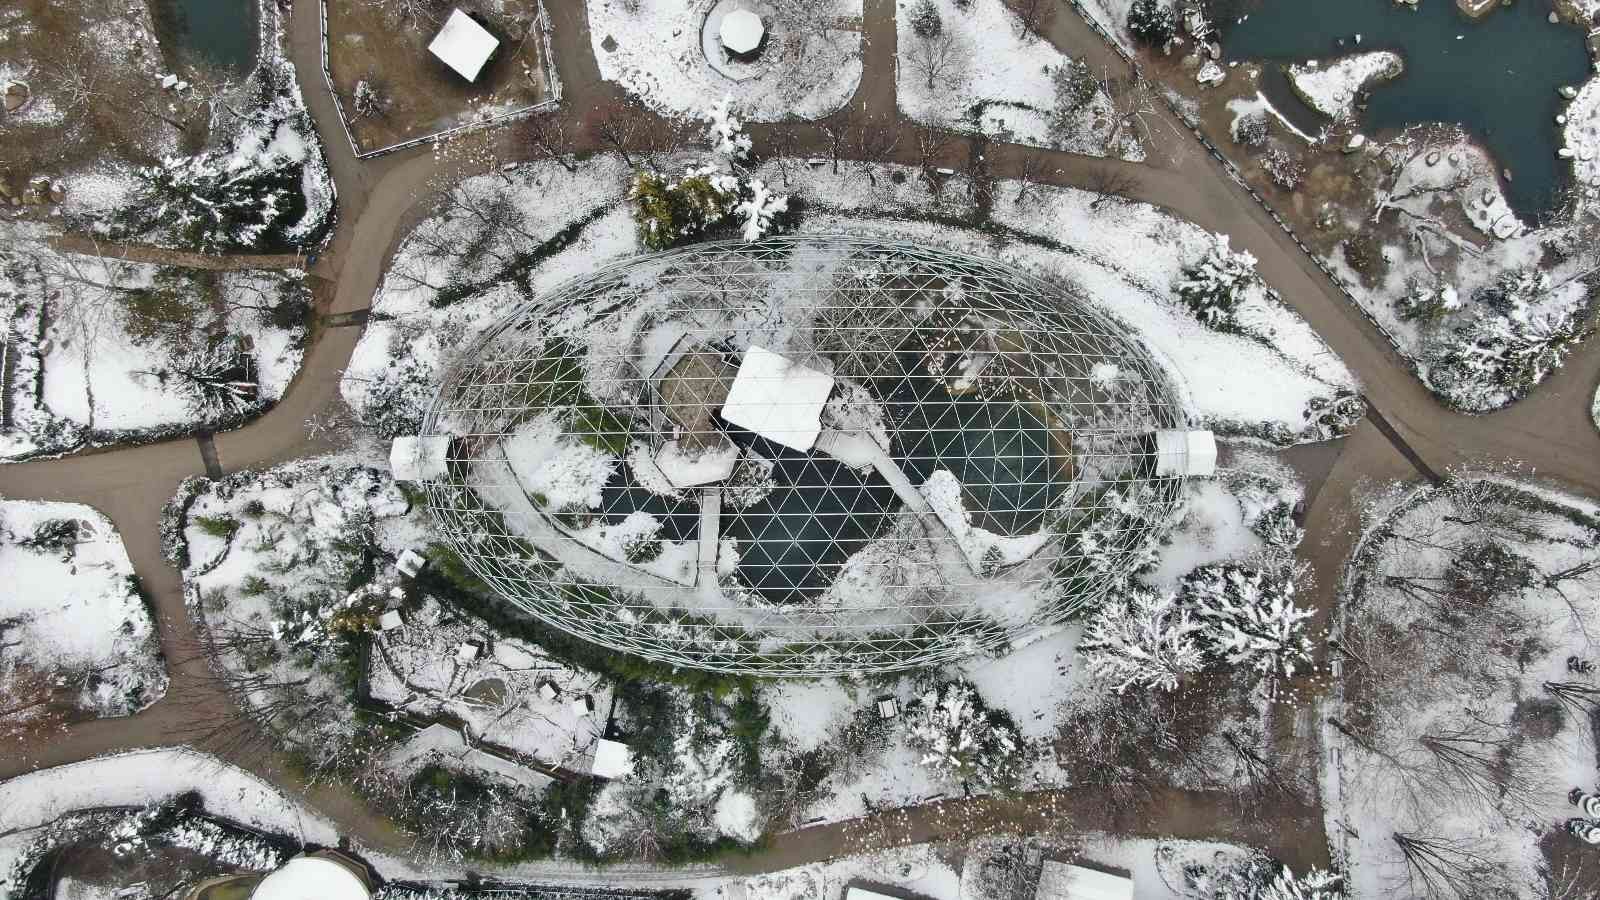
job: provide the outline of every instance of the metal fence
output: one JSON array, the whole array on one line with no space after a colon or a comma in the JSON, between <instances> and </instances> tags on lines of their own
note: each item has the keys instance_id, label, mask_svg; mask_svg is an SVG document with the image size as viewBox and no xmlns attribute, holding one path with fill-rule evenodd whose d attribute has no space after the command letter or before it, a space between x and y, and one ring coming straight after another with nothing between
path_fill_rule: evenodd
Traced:
<instances>
[{"instance_id":1,"label":"metal fence","mask_svg":"<svg viewBox=\"0 0 1600 900\"><path fill-rule=\"evenodd\" d=\"M343 103L331 77L327 0L319 0L321 59L322 79L334 105L343 132L354 156L358 159L371 159L395 152L445 140L453 137L552 109L562 100L562 85L553 63L550 19L541 0L538 4L537 27L543 49L543 65L551 96L543 102L494 116L368 151L361 150L350 127L350 120L345 111Z\"/></svg>"},{"instance_id":2,"label":"metal fence","mask_svg":"<svg viewBox=\"0 0 1600 900\"><path fill-rule=\"evenodd\" d=\"M1247 182L1239 168L1210 141L1171 97L1163 93L1162 98L1173 115L1182 123L1198 142L1220 165L1234 183L1249 194L1308 258L1319 268L1329 281L1391 346L1413 372L1417 374L1417 365L1393 333L1362 304L1339 275L1318 255L1313 253L1272 205ZM1070 5L1089 27L1093 30L1138 74L1140 69L1137 59L1085 8L1080 0L1063 0Z\"/></svg>"}]
</instances>

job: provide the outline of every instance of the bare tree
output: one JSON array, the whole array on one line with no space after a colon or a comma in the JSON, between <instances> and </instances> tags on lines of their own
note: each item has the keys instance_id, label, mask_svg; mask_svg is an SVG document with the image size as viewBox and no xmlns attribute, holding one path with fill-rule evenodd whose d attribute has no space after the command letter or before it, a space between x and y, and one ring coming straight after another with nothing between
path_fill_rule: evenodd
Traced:
<instances>
[{"instance_id":1,"label":"bare tree","mask_svg":"<svg viewBox=\"0 0 1600 900\"><path fill-rule=\"evenodd\" d=\"M1011 5L1018 17L1019 36L1029 41L1043 37L1053 22L1056 9L1055 0L1011 0Z\"/></svg>"},{"instance_id":2,"label":"bare tree","mask_svg":"<svg viewBox=\"0 0 1600 900\"><path fill-rule=\"evenodd\" d=\"M853 113L846 111L821 122L818 126L825 140L834 176L840 173L840 161L845 153L854 129L854 120Z\"/></svg>"},{"instance_id":3,"label":"bare tree","mask_svg":"<svg viewBox=\"0 0 1600 900\"><path fill-rule=\"evenodd\" d=\"M902 54L912 71L923 77L927 90L933 90L937 84L949 82L971 62L971 50L954 29L944 29L927 37L914 37L909 48Z\"/></svg>"},{"instance_id":4,"label":"bare tree","mask_svg":"<svg viewBox=\"0 0 1600 900\"><path fill-rule=\"evenodd\" d=\"M853 123L849 151L859 171L866 175L870 183L876 187L878 166L892 158L901 138L901 132L893 118L886 121L865 115Z\"/></svg>"},{"instance_id":5,"label":"bare tree","mask_svg":"<svg viewBox=\"0 0 1600 900\"><path fill-rule=\"evenodd\" d=\"M1498 868L1489 857L1487 848L1474 840L1416 832L1396 832L1391 833L1391 839L1399 851L1405 867L1404 879L1414 894L1436 900L1463 900L1474 897L1495 895L1494 885L1504 880Z\"/></svg>"},{"instance_id":6,"label":"bare tree","mask_svg":"<svg viewBox=\"0 0 1600 900\"><path fill-rule=\"evenodd\" d=\"M950 133L932 124L922 124L917 129L915 134L918 166L921 170L921 177L931 182L936 180L934 171L938 166L952 142Z\"/></svg>"},{"instance_id":7,"label":"bare tree","mask_svg":"<svg viewBox=\"0 0 1600 900\"><path fill-rule=\"evenodd\" d=\"M766 146L769 152L766 156L778 170L784 186L788 187L790 183L790 172L795 163L795 154L801 145L799 133L796 127L790 122L781 122L771 126L767 132Z\"/></svg>"},{"instance_id":8,"label":"bare tree","mask_svg":"<svg viewBox=\"0 0 1600 900\"><path fill-rule=\"evenodd\" d=\"M1037 203L1040 198L1039 189L1041 184L1040 177L1043 166L1043 159L1039 154L1030 152L1023 156L1020 169L1016 180L1017 188L1014 201L1018 206L1030 203Z\"/></svg>"},{"instance_id":9,"label":"bare tree","mask_svg":"<svg viewBox=\"0 0 1600 900\"><path fill-rule=\"evenodd\" d=\"M443 5L442 0L365 0L366 5L382 12L391 25L405 27L415 31L421 31L438 23Z\"/></svg>"},{"instance_id":10,"label":"bare tree","mask_svg":"<svg viewBox=\"0 0 1600 900\"><path fill-rule=\"evenodd\" d=\"M1128 202L1128 195L1139 188L1140 182L1130 167L1106 162L1091 165L1084 182L1084 189L1095 196L1089 207L1093 211L1108 203L1119 203Z\"/></svg>"},{"instance_id":11,"label":"bare tree","mask_svg":"<svg viewBox=\"0 0 1600 900\"><path fill-rule=\"evenodd\" d=\"M521 138L541 154L557 162L568 172L577 172L577 166L571 158L574 148L567 131L567 120L562 116L538 114L524 120L519 129Z\"/></svg>"},{"instance_id":12,"label":"bare tree","mask_svg":"<svg viewBox=\"0 0 1600 900\"><path fill-rule=\"evenodd\" d=\"M634 155L650 152L651 142L649 131L652 126L651 117L641 109L624 100L616 100L602 108L590 122L590 127L595 140L617 154L629 168L636 166Z\"/></svg>"},{"instance_id":13,"label":"bare tree","mask_svg":"<svg viewBox=\"0 0 1600 900\"><path fill-rule=\"evenodd\" d=\"M0 671L0 742L37 739L64 726L67 720L66 708L59 703L54 676L25 662L14 662Z\"/></svg>"}]
</instances>

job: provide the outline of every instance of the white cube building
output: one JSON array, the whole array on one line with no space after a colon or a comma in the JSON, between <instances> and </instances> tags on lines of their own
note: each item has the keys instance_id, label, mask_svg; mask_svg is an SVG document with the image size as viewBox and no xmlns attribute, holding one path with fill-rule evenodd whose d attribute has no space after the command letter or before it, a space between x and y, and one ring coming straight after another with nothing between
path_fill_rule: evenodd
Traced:
<instances>
[{"instance_id":1,"label":"white cube building","mask_svg":"<svg viewBox=\"0 0 1600 900\"><path fill-rule=\"evenodd\" d=\"M500 41L460 9L455 8L429 46L428 50L469 82L474 82L498 47Z\"/></svg>"},{"instance_id":2,"label":"white cube building","mask_svg":"<svg viewBox=\"0 0 1600 900\"><path fill-rule=\"evenodd\" d=\"M1209 477L1215 474L1217 451L1214 435L1210 430L1194 431L1163 430L1155 433L1157 459L1156 475L1163 476Z\"/></svg>"}]
</instances>

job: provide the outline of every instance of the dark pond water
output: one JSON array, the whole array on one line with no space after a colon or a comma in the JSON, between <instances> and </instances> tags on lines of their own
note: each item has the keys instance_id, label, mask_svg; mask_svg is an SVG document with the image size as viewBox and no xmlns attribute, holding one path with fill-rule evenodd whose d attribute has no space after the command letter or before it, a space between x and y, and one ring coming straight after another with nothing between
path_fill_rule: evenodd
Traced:
<instances>
[{"instance_id":1,"label":"dark pond water","mask_svg":"<svg viewBox=\"0 0 1600 900\"><path fill-rule=\"evenodd\" d=\"M1251 4L1244 22L1225 22L1223 44L1228 59L1253 59L1287 63L1377 49L1395 50L1405 58L1406 71L1400 78L1376 87L1362 116L1363 127L1373 132L1427 122L1457 122L1482 139L1502 168L1510 169L1513 177L1507 186L1509 202L1524 219L1533 219L1553 205L1554 196L1569 176L1569 167L1555 156L1560 141L1554 118L1566 104L1557 93L1558 86L1582 84L1591 70L1581 31L1569 25L1548 23L1548 0L1518 0L1475 23L1458 11L1453 0L1424 0L1415 12L1385 0L1262 0ZM1281 112L1320 128L1319 117L1293 97L1282 74L1263 77L1263 88ZM1363 35L1359 47L1352 41L1355 34Z\"/></svg>"},{"instance_id":2,"label":"dark pond water","mask_svg":"<svg viewBox=\"0 0 1600 900\"><path fill-rule=\"evenodd\" d=\"M155 0L151 7L159 37L170 61L182 64L204 60L223 67L236 76L243 76L255 67L258 44L257 0Z\"/></svg>"}]
</instances>

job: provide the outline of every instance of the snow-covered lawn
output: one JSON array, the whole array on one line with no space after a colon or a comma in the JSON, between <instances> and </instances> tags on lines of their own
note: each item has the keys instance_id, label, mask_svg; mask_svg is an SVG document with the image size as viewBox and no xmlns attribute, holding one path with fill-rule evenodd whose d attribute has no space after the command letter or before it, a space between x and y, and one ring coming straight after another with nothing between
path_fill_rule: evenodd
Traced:
<instances>
[{"instance_id":1,"label":"snow-covered lawn","mask_svg":"<svg viewBox=\"0 0 1600 900\"><path fill-rule=\"evenodd\" d=\"M59 252L50 247L43 229L16 223L0 227L0 282L0 322L9 326L11 428L0 429L0 460L67 451L84 444L97 445L152 438L237 422L279 400L300 366L305 332L302 322L310 294L299 272L250 271L207 273Z\"/></svg>"},{"instance_id":2,"label":"snow-covered lawn","mask_svg":"<svg viewBox=\"0 0 1600 900\"><path fill-rule=\"evenodd\" d=\"M725 4L707 0L586 0L592 47L603 79L618 83L664 115L697 118L720 97L731 94L744 117L752 121L774 121L786 118L818 119L838 110L853 96L862 77L861 0L784 1L762 9L768 36L756 62L747 64L720 60L714 66L707 53L722 53L714 27L710 38L703 42L702 27L710 14L718 20Z\"/></svg>"},{"instance_id":3,"label":"snow-covered lawn","mask_svg":"<svg viewBox=\"0 0 1600 900\"><path fill-rule=\"evenodd\" d=\"M914 33L911 22L912 0L896 0L899 59L895 70L898 108L915 120L963 130L976 130L999 139L1093 155L1140 161L1146 157L1136 124L1121 123L1121 114L1103 83L1110 73L1086 72L1086 77L1101 81L1081 108L1057 116L1058 102L1051 72L1072 61L1045 39L1022 36L1019 17L1001 0L972 0L963 10L952 0L935 0L941 23L939 35L926 39Z\"/></svg>"},{"instance_id":4,"label":"snow-covered lawn","mask_svg":"<svg viewBox=\"0 0 1600 900\"><path fill-rule=\"evenodd\" d=\"M7 585L0 593L0 694L15 702L39 700L41 706L0 722L0 735L21 735L36 727L45 729L54 720L50 708L65 701L85 713L101 716L129 715L149 705L165 694L167 678L151 615L139 593L132 566L116 529L105 516L81 504L13 501L0 501L0 567Z\"/></svg>"},{"instance_id":5,"label":"snow-covered lawn","mask_svg":"<svg viewBox=\"0 0 1600 900\"><path fill-rule=\"evenodd\" d=\"M1341 798L1327 809L1328 832L1345 857L1356 897L1389 897L1407 884L1406 865L1395 837L1440 842L1459 855L1450 873L1472 872L1472 885L1492 893L1494 887L1543 884L1541 842L1580 813L1566 799L1570 788L1594 789L1595 766L1590 714L1597 689L1591 671L1600 616L1595 597L1600 510L1591 502L1492 477L1469 477L1408 492L1397 486L1370 513L1365 536L1349 571L1340 645L1348 646L1341 700L1329 701L1331 755L1322 796Z\"/></svg>"},{"instance_id":6,"label":"snow-covered lawn","mask_svg":"<svg viewBox=\"0 0 1600 900\"><path fill-rule=\"evenodd\" d=\"M1398 77L1404 71L1404 63L1399 55L1390 51L1372 51L1338 58L1325 63L1317 60L1290 66L1287 73L1291 86L1308 105L1333 119L1345 119L1351 115L1361 93L1380 82Z\"/></svg>"}]
</instances>

